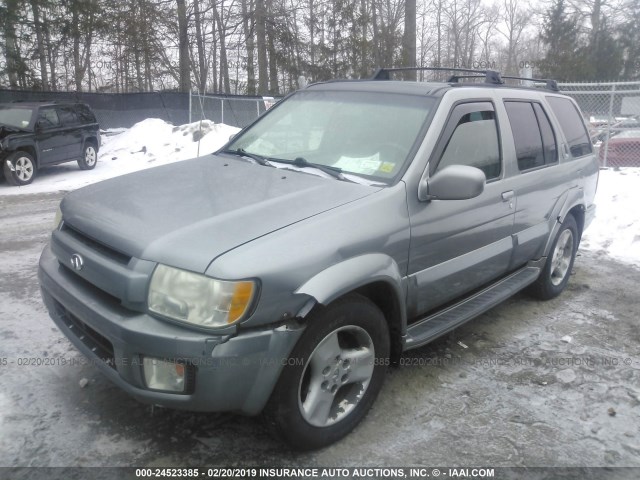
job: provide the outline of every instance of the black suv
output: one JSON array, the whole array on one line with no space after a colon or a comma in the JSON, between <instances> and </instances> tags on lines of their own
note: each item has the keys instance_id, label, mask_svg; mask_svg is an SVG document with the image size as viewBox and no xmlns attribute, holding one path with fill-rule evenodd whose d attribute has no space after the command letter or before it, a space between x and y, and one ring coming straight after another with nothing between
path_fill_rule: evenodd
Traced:
<instances>
[{"instance_id":1,"label":"black suv","mask_svg":"<svg viewBox=\"0 0 640 480\"><path fill-rule=\"evenodd\" d=\"M31 184L39 167L77 160L80 169L86 170L93 169L96 165L100 139L99 127L95 115L87 105L79 103L39 102L28 103L18 103L0 104L0 159L5 178L9 184L18 186Z\"/></svg>"}]
</instances>

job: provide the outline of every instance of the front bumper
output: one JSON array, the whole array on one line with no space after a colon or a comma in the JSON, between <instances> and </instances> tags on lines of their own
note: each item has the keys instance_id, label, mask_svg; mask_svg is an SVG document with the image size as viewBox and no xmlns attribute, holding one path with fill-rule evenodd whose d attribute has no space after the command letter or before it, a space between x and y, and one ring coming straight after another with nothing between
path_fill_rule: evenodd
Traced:
<instances>
[{"instance_id":1,"label":"front bumper","mask_svg":"<svg viewBox=\"0 0 640 480\"><path fill-rule=\"evenodd\" d=\"M234 411L250 415L259 413L269 398L282 369L304 328L283 325L276 328L245 331L235 335L217 335L196 331L163 321L146 314L132 311L123 307L113 298L82 279L61 265L47 245L40 257L39 276L43 299L51 317L58 327L81 352L85 355L115 384L140 401L173 408L197 411ZM142 356L185 360L190 366L191 377L189 393L167 393L146 389L142 366Z\"/></svg>"}]
</instances>

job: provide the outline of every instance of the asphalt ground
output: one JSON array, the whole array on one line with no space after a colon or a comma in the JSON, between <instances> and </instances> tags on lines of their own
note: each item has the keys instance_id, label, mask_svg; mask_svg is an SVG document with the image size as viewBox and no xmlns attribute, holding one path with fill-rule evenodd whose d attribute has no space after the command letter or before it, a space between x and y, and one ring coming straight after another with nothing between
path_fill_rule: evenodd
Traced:
<instances>
[{"instance_id":1,"label":"asphalt ground","mask_svg":"<svg viewBox=\"0 0 640 480\"><path fill-rule=\"evenodd\" d=\"M568 289L558 298L544 303L520 294L433 343L403 356L400 366L389 369L381 395L362 424L344 440L319 451L303 454L292 452L270 438L258 419L222 413L203 414L152 408L137 402L114 386L72 346L50 320L41 300L37 278L37 260L50 235L54 214L62 194L0 196L0 466L212 466L388 466L425 465L513 467L640 467L640 340L638 291L640 269L610 260L604 252L580 252Z\"/></svg>"}]
</instances>

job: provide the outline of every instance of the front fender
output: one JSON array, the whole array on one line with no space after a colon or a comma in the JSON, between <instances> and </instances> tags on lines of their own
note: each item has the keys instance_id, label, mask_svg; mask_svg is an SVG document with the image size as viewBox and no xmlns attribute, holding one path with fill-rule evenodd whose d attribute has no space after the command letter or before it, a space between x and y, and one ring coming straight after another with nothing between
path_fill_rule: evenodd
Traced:
<instances>
[{"instance_id":1,"label":"front fender","mask_svg":"<svg viewBox=\"0 0 640 480\"><path fill-rule=\"evenodd\" d=\"M334 265L320 272L306 282L295 291L296 294L303 294L311 296L316 303L326 305L343 295L360 287L376 282L384 282L391 287L400 307L402 326L406 325L406 311L404 307L406 303L406 285L396 262L389 256L379 253L372 253L351 258ZM310 309L305 307L302 316L306 315Z\"/></svg>"}]
</instances>

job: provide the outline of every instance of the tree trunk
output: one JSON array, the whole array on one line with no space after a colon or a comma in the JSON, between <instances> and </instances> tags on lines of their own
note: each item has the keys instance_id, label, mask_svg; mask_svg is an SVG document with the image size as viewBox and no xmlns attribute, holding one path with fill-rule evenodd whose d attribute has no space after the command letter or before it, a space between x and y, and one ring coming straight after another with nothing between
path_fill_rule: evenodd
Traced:
<instances>
[{"instance_id":1,"label":"tree trunk","mask_svg":"<svg viewBox=\"0 0 640 480\"><path fill-rule=\"evenodd\" d=\"M40 20L40 13L39 0L31 0L32 11L34 22L34 29L36 34L37 50L41 72L42 90L49 90L49 84L47 66L47 61L45 53L43 34L42 32L43 26Z\"/></svg>"},{"instance_id":2,"label":"tree trunk","mask_svg":"<svg viewBox=\"0 0 640 480\"><path fill-rule=\"evenodd\" d=\"M270 14L266 25L267 41L268 45L269 77L270 88L269 93L273 95L277 95L279 91L279 86L277 66L277 53L275 47L275 43L274 18L272 14Z\"/></svg>"},{"instance_id":3,"label":"tree trunk","mask_svg":"<svg viewBox=\"0 0 640 480\"><path fill-rule=\"evenodd\" d=\"M258 62L258 94L262 95L267 94L269 90L268 85L268 71L267 52L266 29L266 13L264 0L256 0L256 10L255 14L256 22L256 35Z\"/></svg>"},{"instance_id":4,"label":"tree trunk","mask_svg":"<svg viewBox=\"0 0 640 480\"><path fill-rule=\"evenodd\" d=\"M201 24L201 17L199 5L199 0L193 0L194 10L194 19L196 34L196 40L198 59L198 71L199 75L198 88L199 92L204 93L206 90L206 81L208 72L205 58L204 41ZM213 8L216 8L214 4Z\"/></svg>"},{"instance_id":5,"label":"tree trunk","mask_svg":"<svg viewBox=\"0 0 640 480\"><path fill-rule=\"evenodd\" d=\"M224 18L214 6L214 15L217 25L220 42L220 90L226 93L230 93L230 87L228 63L226 41L226 30L223 22ZM221 8L224 8L224 2L222 2Z\"/></svg>"},{"instance_id":6,"label":"tree trunk","mask_svg":"<svg viewBox=\"0 0 640 480\"><path fill-rule=\"evenodd\" d=\"M176 0L177 6L179 45L179 76L180 80L179 85L179 90L182 92L189 92L191 87L190 74L190 61L189 54L188 29L185 0Z\"/></svg>"},{"instance_id":7,"label":"tree trunk","mask_svg":"<svg viewBox=\"0 0 640 480\"><path fill-rule=\"evenodd\" d=\"M417 33L416 28L416 0L405 0L404 32L402 46L402 64L406 67L416 67L416 37ZM410 80L416 80L416 71L409 71L411 72L406 72L405 79Z\"/></svg>"},{"instance_id":8,"label":"tree trunk","mask_svg":"<svg viewBox=\"0 0 640 480\"><path fill-rule=\"evenodd\" d=\"M242 8L243 26L247 55L247 95L256 95L256 82L254 66L254 42L253 21L251 19L253 8L253 1L249 2L246 0L242 0L241 4Z\"/></svg>"}]
</instances>

